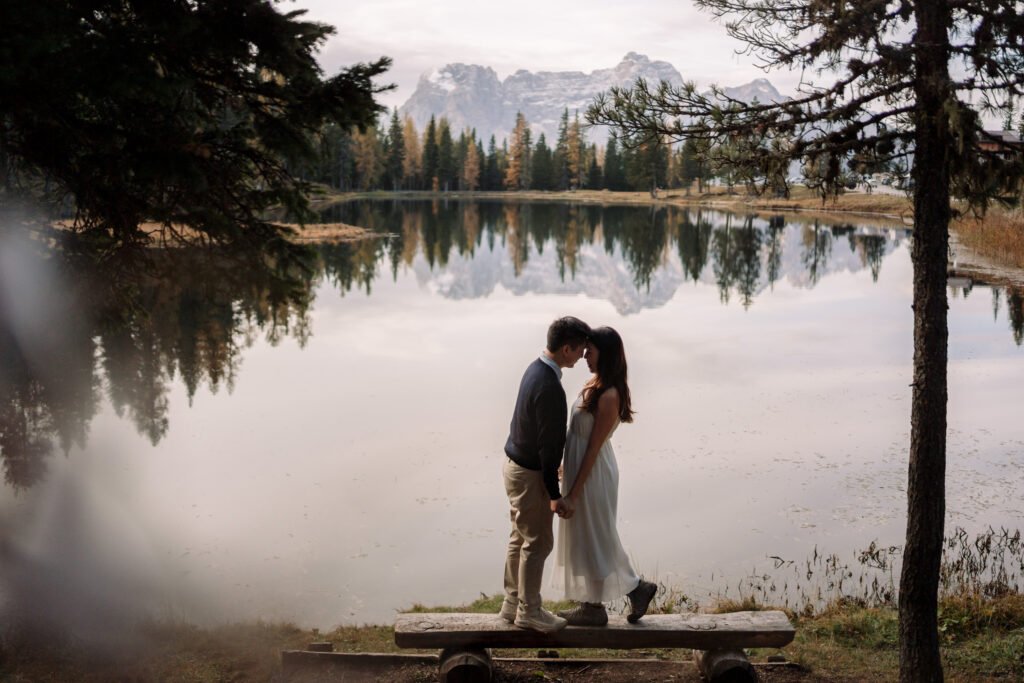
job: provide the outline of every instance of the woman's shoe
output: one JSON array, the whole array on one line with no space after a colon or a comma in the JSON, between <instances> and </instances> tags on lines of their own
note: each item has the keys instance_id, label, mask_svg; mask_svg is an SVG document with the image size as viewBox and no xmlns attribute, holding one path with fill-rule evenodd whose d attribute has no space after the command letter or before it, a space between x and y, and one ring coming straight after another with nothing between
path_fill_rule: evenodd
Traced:
<instances>
[{"instance_id":1,"label":"woman's shoe","mask_svg":"<svg viewBox=\"0 0 1024 683\"><path fill-rule=\"evenodd\" d=\"M627 618L628 623L635 623L646 614L650 604L657 592L657 585L646 581L641 578L638 585L634 590L627 594L631 607L631 611Z\"/></svg>"},{"instance_id":2,"label":"woman's shoe","mask_svg":"<svg viewBox=\"0 0 1024 683\"><path fill-rule=\"evenodd\" d=\"M566 619L569 625L580 626L603 626L607 624L608 620L607 612L603 604L593 604L585 602L581 602L575 608L559 611L558 616Z\"/></svg>"}]
</instances>

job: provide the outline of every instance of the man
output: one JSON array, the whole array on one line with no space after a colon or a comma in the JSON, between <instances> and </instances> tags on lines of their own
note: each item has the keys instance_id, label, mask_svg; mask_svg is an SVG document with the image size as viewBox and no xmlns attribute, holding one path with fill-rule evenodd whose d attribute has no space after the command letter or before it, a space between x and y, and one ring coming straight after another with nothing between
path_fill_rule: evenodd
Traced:
<instances>
[{"instance_id":1,"label":"man","mask_svg":"<svg viewBox=\"0 0 1024 683\"><path fill-rule=\"evenodd\" d=\"M507 551L505 574L505 595L500 616L519 627L545 632L553 632L565 627L567 622L542 608L540 591L544 562L554 546L552 523L554 514L565 517L572 516L572 506L560 495L558 477L565 441L567 418L567 401L561 382L561 369L572 367L583 355L590 328L576 317L563 317L553 322L548 328L546 349L526 370L522 378L505 448L504 481L511 508L512 529Z\"/></svg>"}]
</instances>

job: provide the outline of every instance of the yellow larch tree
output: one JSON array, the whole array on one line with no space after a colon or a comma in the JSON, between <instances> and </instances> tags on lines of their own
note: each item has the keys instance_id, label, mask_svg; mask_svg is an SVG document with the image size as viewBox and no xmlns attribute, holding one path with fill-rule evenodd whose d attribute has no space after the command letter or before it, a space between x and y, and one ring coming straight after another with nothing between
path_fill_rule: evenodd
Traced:
<instances>
[{"instance_id":1,"label":"yellow larch tree","mask_svg":"<svg viewBox=\"0 0 1024 683\"><path fill-rule=\"evenodd\" d=\"M421 154L418 133L413 119L407 115L404 120L403 129L403 140L405 147L405 155L403 161L404 187L409 188L415 188L419 187L421 171Z\"/></svg>"}]
</instances>

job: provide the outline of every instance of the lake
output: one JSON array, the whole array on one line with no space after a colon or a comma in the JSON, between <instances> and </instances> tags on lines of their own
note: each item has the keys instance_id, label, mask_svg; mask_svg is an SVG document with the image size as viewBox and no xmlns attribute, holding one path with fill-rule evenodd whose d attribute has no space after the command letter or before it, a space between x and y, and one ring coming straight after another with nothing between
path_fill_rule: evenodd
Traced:
<instances>
[{"instance_id":1,"label":"lake","mask_svg":"<svg viewBox=\"0 0 1024 683\"><path fill-rule=\"evenodd\" d=\"M117 332L82 313L61 273L9 248L0 251L5 373L0 379L0 440L6 484L0 490L4 605L59 612L75 624L135 610L207 623L247 618L290 619L309 627L391 622L396 611L414 605L460 604L500 591L509 514L501 478L502 451L521 373L542 350L547 324L567 313L621 332L629 361L636 422L618 428L613 439L621 474L618 530L638 570L700 602L737 590L780 563L833 552L845 561L871 543L903 543L912 367L911 236L902 226L858 217L741 216L706 210L562 203L410 200L349 202L326 209L323 220L352 223L382 234L378 239L318 246L319 261L306 290L284 297L222 270L213 275L187 254L171 254L142 292L143 312ZM960 281L950 289L947 529L1018 528L1024 518L1024 346L1024 306L1021 288ZM585 362L563 374L570 402L588 379Z\"/></svg>"}]
</instances>

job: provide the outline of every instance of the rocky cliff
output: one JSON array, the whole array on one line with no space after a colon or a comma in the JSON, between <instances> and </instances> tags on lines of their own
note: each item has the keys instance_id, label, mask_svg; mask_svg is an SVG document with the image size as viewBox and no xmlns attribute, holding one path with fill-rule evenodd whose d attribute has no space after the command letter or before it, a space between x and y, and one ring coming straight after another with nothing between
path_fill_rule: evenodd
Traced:
<instances>
[{"instance_id":1,"label":"rocky cliff","mask_svg":"<svg viewBox=\"0 0 1024 683\"><path fill-rule=\"evenodd\" d=\"M521 69L501 81L493 69L484 66L455 63L427 72L421 77L414 93L400 108L400 114L411 116L420 132L425 128L431 115L448 118L454 135L467 127L475 128L479 137L486 141L493 133L499 142L508 135L514 124L516 113L521 111L529 122L535 141L543 131L551 147L556 140L559 120L566 107L572 116L577 110L581 115L596 95L613 86L627 86L640 77L655 82L663 80L679 86L684 79L672 64L651 59L631 51L613 68L595 70L588 74L581 72L531 72ZM749 101L756 97L761 102L783 99L767 79L758 79L750 83L725 90L729 96ZM604 138L605 134L591 132L591 139Z\"/></svg>"}]
</instances>

